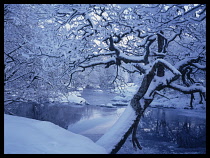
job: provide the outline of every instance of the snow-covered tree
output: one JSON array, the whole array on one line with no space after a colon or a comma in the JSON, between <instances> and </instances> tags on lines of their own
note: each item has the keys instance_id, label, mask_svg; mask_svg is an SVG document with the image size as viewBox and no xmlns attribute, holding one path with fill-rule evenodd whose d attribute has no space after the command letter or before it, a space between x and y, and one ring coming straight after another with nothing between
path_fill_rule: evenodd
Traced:
<instances>
[{"instance_id":1,"label":"snow-covered tree","mask_svg":"<svg viewBox=\"0 0 210 158\"><path fill-rule=\"evenodd\" d=\"M191 95L191 108L194 97L194 93L200 93L201 102L206 99L206 76L205 72L206 68L206 4L71 4L65 5L59 4L41 5L5 5L5 40L5 87L9 89L16 89L15 85L21 87L24 93L27 88L35 86L34 90L39 92L43 89L50 91L54 91L60 89L68 89L74 86L78 82L77 77L91 70L95 68L102 72L106 69L114 69L112 78L107 81L107 85L111 83L117 82L122 79L120 75L125 74L120 72L125 71L129 74L135 74L142 76L142 80L136 93L125 111L115 125L103 136L96 142L106 148L109 153L116 153L121 148L128 136L132 133L132 138L133 146L142 149L136 137L136 132L138 124L144 112L157 95L164 96L160 91L169 88ZM114 139L112 144L109 138ZM87 78L85 74L83 82ZM11 28L15 28L12 32Z\"/></svg>"}]
</instances>

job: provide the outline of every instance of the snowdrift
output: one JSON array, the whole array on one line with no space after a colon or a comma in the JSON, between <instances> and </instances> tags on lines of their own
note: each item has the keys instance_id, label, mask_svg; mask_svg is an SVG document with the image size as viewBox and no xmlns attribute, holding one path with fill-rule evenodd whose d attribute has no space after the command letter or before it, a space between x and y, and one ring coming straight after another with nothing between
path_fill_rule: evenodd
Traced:
<instances>
[{"instance_id":1,"label":"snowdrift","mask_svg":"<svg viewBox=\"0 0 210 158\"><path fill-rule=\"evenodd\" d=\"M102 147L96 144L88 138L81 135L76 134L66 130L52 123L45 121L40 121L32 119L4 114L4 154L107 154L106 150Z\"/></svg>"}]
</instances>

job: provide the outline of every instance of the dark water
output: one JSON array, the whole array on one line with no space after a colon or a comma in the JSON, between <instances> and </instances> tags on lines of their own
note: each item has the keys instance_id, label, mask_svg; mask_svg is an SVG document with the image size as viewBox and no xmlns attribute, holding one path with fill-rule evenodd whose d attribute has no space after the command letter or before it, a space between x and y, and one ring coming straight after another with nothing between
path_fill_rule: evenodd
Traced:
<instances>
[{"instance_id":1,"label":"dark water","mask_svg":"<svg viewBox=\"0 0 210 158\"><path fill-rule=\"evenodd\" d=\"M140 122L138 129L137 136L144 150L134 150L132 146L131 137L129 137L124 145L118 153L121 154L176 154L205 154L206 150L206 120L205 111L182 109L151 108L150 108L148 108ZM95 106L97 105L106 104L111 102L115 95L111 93L91 90L87 90L82 93L82 96L92 105L78 105L63 103L48 103L40 105L36 103L21 103L10 105L10 110L17 115L40 120L49 121L54 123L68 130L88 137L94 141L96 141L111 127L124 111L125 107L111 108Z\"/></svg>"},{"instance_id":2,"label":"dark water","mask_svg":"<svg viewBox=\"0 0 210 158\"><path fill-rule=\"evenodd\" d=\"M204 111L193 111L185 109L175 109L153 108L148 108L145 114L144 118L142 118L139 126L137 135L143 150L136 150L136 151L132 148L131 137L129 137L125 144L118 153L121 154L206 154L206 117Z\"/></svg>"}]
</instances>

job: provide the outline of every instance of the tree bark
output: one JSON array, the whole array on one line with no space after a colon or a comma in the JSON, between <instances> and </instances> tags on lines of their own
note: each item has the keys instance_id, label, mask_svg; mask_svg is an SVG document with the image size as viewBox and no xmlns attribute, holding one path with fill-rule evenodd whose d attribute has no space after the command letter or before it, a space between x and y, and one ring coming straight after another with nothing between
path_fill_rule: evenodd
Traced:
<instances>
[{"instance_id":1,"label":"tree bark","mask_svg":"<svg viewBox=\"0 0 210 158\"><path fill-rule=\"evenodd\" d=\"M121 148L130 134L133 132L132 139L133 145L136 149L136 144L139 149L141 149L140 143L138 141L136 137L136 132L140 119L143 114L145 110L149 105L151 101L152 100L145 100L145 103L143 108L141 104L140 106L140 100L145 94L151 82L154 77L155 73L154 74L155 66L149 73L145 75L140 87L137 92L131 100L130 105L128 105L128 106L124 112L114 125L100 138L96 143L102 146L106 149L108 153L112 154L116 154Z\"/></svg>"},{"instance_id":2,"label":"tree bark","mask_svg":"<svg viewBox=\"0 0 210 158\"><path fill-rule=\"evenodd\" d=\"M123 145L125 142L127 138L131 133L133 128L133 125L135 121L137 118L137 116L134 109L129 104L121 116L113 126L95 143L105 148L108 153L113 154L117 153Z\"/></svg>"},{"instance_id":3,"label":"tree bark","mask_svg":"<svg viewBox=\"0 0 210 158\"><path fill-rule=\"evenodd\" d=\"M159 33L157 37L158 45L158 53L166 53L165 47L166 41L164 40L166 40L163 36L162 37ZM157 72L157 76L161 77L164 76L164 67L161 62L158 66ZM159 32L162 34L164 34L162 30ZM159 57L157 57L162 59L163 58L162 55Z\"/></svg>"}]
</instances>

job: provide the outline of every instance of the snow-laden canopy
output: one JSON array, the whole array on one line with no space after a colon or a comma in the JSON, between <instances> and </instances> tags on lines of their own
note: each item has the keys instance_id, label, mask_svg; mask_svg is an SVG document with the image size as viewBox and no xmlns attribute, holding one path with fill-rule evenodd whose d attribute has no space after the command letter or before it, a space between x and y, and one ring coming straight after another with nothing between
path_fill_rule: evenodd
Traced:
<instances>
[{"instance_id":1,"label":"snow-laden canopy","mask_svg":"<svg viewBox=\"0 0 210 158\"><path fill-rule=\"evenodd\" d=\"M129 110L125 110L124 116L128 116L126 121L131 122L127 128L121 127L116 124L114 128L120 129L124 128L124 132L120 134L114 129L117 142L111 147L103 140L103 146L109 146L111 153L117 153L127 138L128 135L132 133L132 140L133 146L142 149L136 137L136 131L141 117L146 109L157 95L164 96L162 92L168 88L190 95L190 108L193 108L194 93L199 93L201 104L206 97L206 4L140 4L134 5L100 4L67 4L62 5L58 4L43 4L39 5L35 4L10 4L4 6L4 83L5 105L14 102L28 102L33 101L41 103L50 101L48 99L59 97L58 94L63 93L65 97L65 101L71 102L72 97L69 97L68 92L76 88L89 86L93 83L106 87L114 86L123 83L125 74L130 81L136 78L139 88L132 98L129 105L133 108ZM91 84L90 80L90 75L91 71L93 80Z\"/></svg>"}]
</instances>

